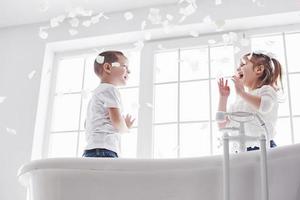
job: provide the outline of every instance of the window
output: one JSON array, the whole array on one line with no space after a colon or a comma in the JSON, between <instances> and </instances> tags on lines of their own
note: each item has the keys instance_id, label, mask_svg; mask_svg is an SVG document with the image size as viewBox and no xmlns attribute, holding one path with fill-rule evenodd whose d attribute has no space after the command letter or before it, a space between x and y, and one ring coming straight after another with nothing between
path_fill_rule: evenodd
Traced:
<instances>
[{"instance_id":1,"label":"window","mask_svg":"<svg viewBox=\"0 0 300 200\"><path fill-rule=\"evenodd\" d=\"M206 46L187 48L180 48L173 50L166 50L156 52L154 57L155 61L154 72L154 119L153 123L154 129L154 158L161 158L192 157L210 155L213 151L218 152L218 146L213 139L213 128L216 124L213 120L217 109L218 99L217 95L216 80L220 75L225 76L231 76L234 72L234 50L232 45L226 46L216 46L212 47Z\"/></svg>"},{"instance_id":2,"label":"window","mask_svg":"<svg viewBox=\"0 0 300 200\"><path fill-rule=\"evenodd\" d=\"M298 103L300 98L296 88L300 83L300 67L298 63L298 54L300 46L300 33L275 33L270 29L261 34L258 30L246 32L251 40L250 46L242 47L237 44L226 44L218 43L214 45L208 45L206 40L220 38L222 35L203 36L196 38L146 42L143 51L129 50L125 53L129 57L131 73L128 85L120 88L121 95L124 107L124 114L131 113L137 118L131 133L122 135L122 157L136 158L139 152L143 152L141 157L165 158L196 157L222 153L220 138L221 134L218 130L215 119L218 103L218 94L217 81L219 77L230 77L234 74L237 62L240 58L236 51L237 47L246 52L253 50L262 50L274 53L283 66L283 82L284 92L280 95L279 117L276 128L277 134L275 140L279 146L300 142L300 107ZM48 157L57 157L66 156L70 157L81 156L85 145L84 130L84 123L87 105L91 97L92 91L98 84L98 80L93 71L93 63L96 55L87 53L69 56L60 55L57 60L57 68L54 88L50 108L48 129L48 146L47 153ZM229 104L233 103L235 96L235 92L233 88L229 100ZM230 87L234 88L232 82L229 82Z\"/></svg>"},{"instance_id":3,"label":"window","mask_svg":"<svg viewBox=\"0 0 300 200\"><path fill-rule=\"evenodd\" d=\"M82 155L85 144L84 125L87 105L92 95L92 91L96 88L100 81L94 73L93 65L96 54L72 56L63 56L58 59L54 93L52 94L53 101L49 127L49 138L48 157L79 157ZM130 78L127 86L119 87L123 104L124 106L124 113L130 113L137 119L130 134L124 134L121 138L122 143L121 145L129 148L122 148L123 157L136 157L137 130L138 112L139 76L139 63L140 56L138 51L130 50L124 53L128 56L131 71Z\"/></svg>"}]
</instances>

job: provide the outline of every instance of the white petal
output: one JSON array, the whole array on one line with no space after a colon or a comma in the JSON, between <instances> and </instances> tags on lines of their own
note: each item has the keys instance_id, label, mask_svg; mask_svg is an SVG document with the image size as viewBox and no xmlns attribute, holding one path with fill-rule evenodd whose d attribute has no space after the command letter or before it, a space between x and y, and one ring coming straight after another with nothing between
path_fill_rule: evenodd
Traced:
<instances>
[{"instance_id":1,"label":"white petal","mask_svg":"<svg viewBox=\"0 0 300 200\"><path fill-rule=\"evenodd\" d=\"M71 36L73 36L79 33L78 32L76 29L69 29L69 32Z\"/></svg>"},{"instance_id":2,"label":"white petal","mask_svg":"<svg viewBox=\"0 0 300 200\"><path fill-rule=\"evenodd\" d=\"M15 129L7 128L6 127L6 131L11 134L16 135L17 133Z\"/></svg>"},{"instance_id":3,"label":"white petal","mask_svg":"<svg viewBox=\"0 0 300 200\"><path fill-rule=\"evenodd\" d=\"M128 21L133 19L134 16L132 12L125 12L124 14L124 18Z\"/></svg>"},{"instance_id":4,"label":"white petal","mask_svg":"<svg viewBox=\"0 0 300 200\"><path fill-rule=\"evenodd\" d=\"M210 39L209 41L208 39L208 44L212 45L217 43L216 42L216 41L212 39Z\"/></svg>"},{"instance_id":5,"label":"white petal","mask_svg":"<svg viewBox=\"0 0 300 200\"><path fill-rule=\"evenodd\" d=\"M37 72L34 70L32 71L28 74L28 79L30 79L31 80L35 74Z\"/></svg>"},{"instance_id":6,"label":"white petal","mask_svg":"<svg viewBox=\"0 0 300 200\"><path fill-rule=\"evenodd\" d=\"M5 96L0 96L0 103L3 103L7 97Z\"/></svg>"},{"instance_id":7,"label":"white petal","mask_svg":"<svg viewBox=\"0 0 300 200\"><path fill-rule=\"evenodd\" d=\"M70 25L73 27L78 27L80 22L78 18L71 18L73 19L69 20Z\"/></svg>"},{"instance_id":8,"label":"white petal","mask_svg":"<svg viewBox=\"0 0 300 200\"><path fill-rule=\"evenodd\" d=\"M221 5L222 4L222 0L215 0L215 5Z\"/></svg>"},{"instance_id":9,"label":"white petal","mask_svg":"<svg viewBox=\"0 0 300 200\"><path fill-rule=\"evenodd\" d=\"M90 26L92 22L89 20L85 20L87 21L83 21L82 24L83 26L88 27Z\"/></svg>"},{"instance_id":10,"label":"white petal","mask_svg":"<svg viewBox=\"0 0 300 200\"><path fill-rule=\"evenodd\" d=\"M198 37L199 36L199 32L197 31L190 31L190 35L194 37Z\"/></svg>"},{"instance_id":11,"label":"white petal","mask_svg":"<svg viewBox=\"0 0 300 200\"><path fill-rule=\"evenodd\" d=\"M99 54L96 58L96 62L99 64L103 64L105 59L105 57L100 55Z\"/></svg>"}]
</instances>

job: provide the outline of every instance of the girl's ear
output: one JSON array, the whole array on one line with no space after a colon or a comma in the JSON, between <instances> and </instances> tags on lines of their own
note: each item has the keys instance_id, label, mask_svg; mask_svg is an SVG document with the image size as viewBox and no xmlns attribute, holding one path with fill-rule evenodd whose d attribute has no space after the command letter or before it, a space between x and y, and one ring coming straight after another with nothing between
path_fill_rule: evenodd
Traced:
<instances>
[{"instance_id":1,"label":"girl's ear","mask_svg":"<svg viewBox=\"0 0 300 200\"><path fill-rule=\"evenodd\" d=\"M111 65L108 63L104 63L103 66L103 71L109 74L111 73Z\"/></svg>"},{"instance_id":2,"label":"girl's ear","mask_svg":"<svg viewBox=\"0 0 300 200\"><path fill-rule=\"evenodd\" d=\"M254 72L258 75L261 75L264 71L264 67L265 69L264 65L258 65L260 66L256 66L254 70L256 71Z\"/></svg>"}]
</instances>

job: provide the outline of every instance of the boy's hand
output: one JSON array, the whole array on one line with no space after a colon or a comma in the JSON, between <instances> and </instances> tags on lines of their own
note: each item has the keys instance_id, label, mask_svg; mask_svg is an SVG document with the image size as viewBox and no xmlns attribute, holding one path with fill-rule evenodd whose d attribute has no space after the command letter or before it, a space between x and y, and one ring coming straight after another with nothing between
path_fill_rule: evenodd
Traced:
<instances>
[{"instance_id":1,"label":"boy's hand","mask_svg":"<svg viewBox=\"0 0 300 200\"><path fill-rule=\"evenodd\" d=\"M230 93L230 89L228 85L228 80L225 81L225 83L224 83L224 79L222 78L220 78L218 82L219 92L219 93L221 97L228 97Z\"/></svg>"},{"instance_id":2,"label":"boy's hand","mask_svg":"<svg viewBox=\"0 0 300 200\"><path fill-rule=\"evenodd\" d=\"M136 119L132 119L132 116L128 114L127 113L126 117L124 117L125 122L128 129L130 129L132 126L135 120Z\"/></svg>"}]
</instances>

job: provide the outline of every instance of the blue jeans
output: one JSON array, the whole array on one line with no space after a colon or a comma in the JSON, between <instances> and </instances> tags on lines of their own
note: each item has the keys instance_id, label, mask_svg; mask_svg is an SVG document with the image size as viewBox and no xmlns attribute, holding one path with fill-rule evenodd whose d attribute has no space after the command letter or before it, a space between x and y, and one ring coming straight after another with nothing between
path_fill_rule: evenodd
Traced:
<instances>
[{"instance_id":1,"label":"blue jeans","mask_svg":"<svg viewBox=\"0 0 300 200\"><path fill-rule=\"evenodd\" d=\"M114 158L118 158L118 154L113 151L107 149L95 148L97 149L93 149L85 150L82 156L85 157L101 157Z\"/></svg>"},{"instance_id":2,"label":"blue jeans","mask_svg":"<svg viewBox=\"0 0 300 200\"><path fill-rule=\"evenodd\" d=\"M247 147L247 151L250 151L259 150L260 148L256 146L252 147ZM275 140L270 140L270 147L273 148L277 146L275 142L273 141Z\"/></svg>"}]
</instances>

